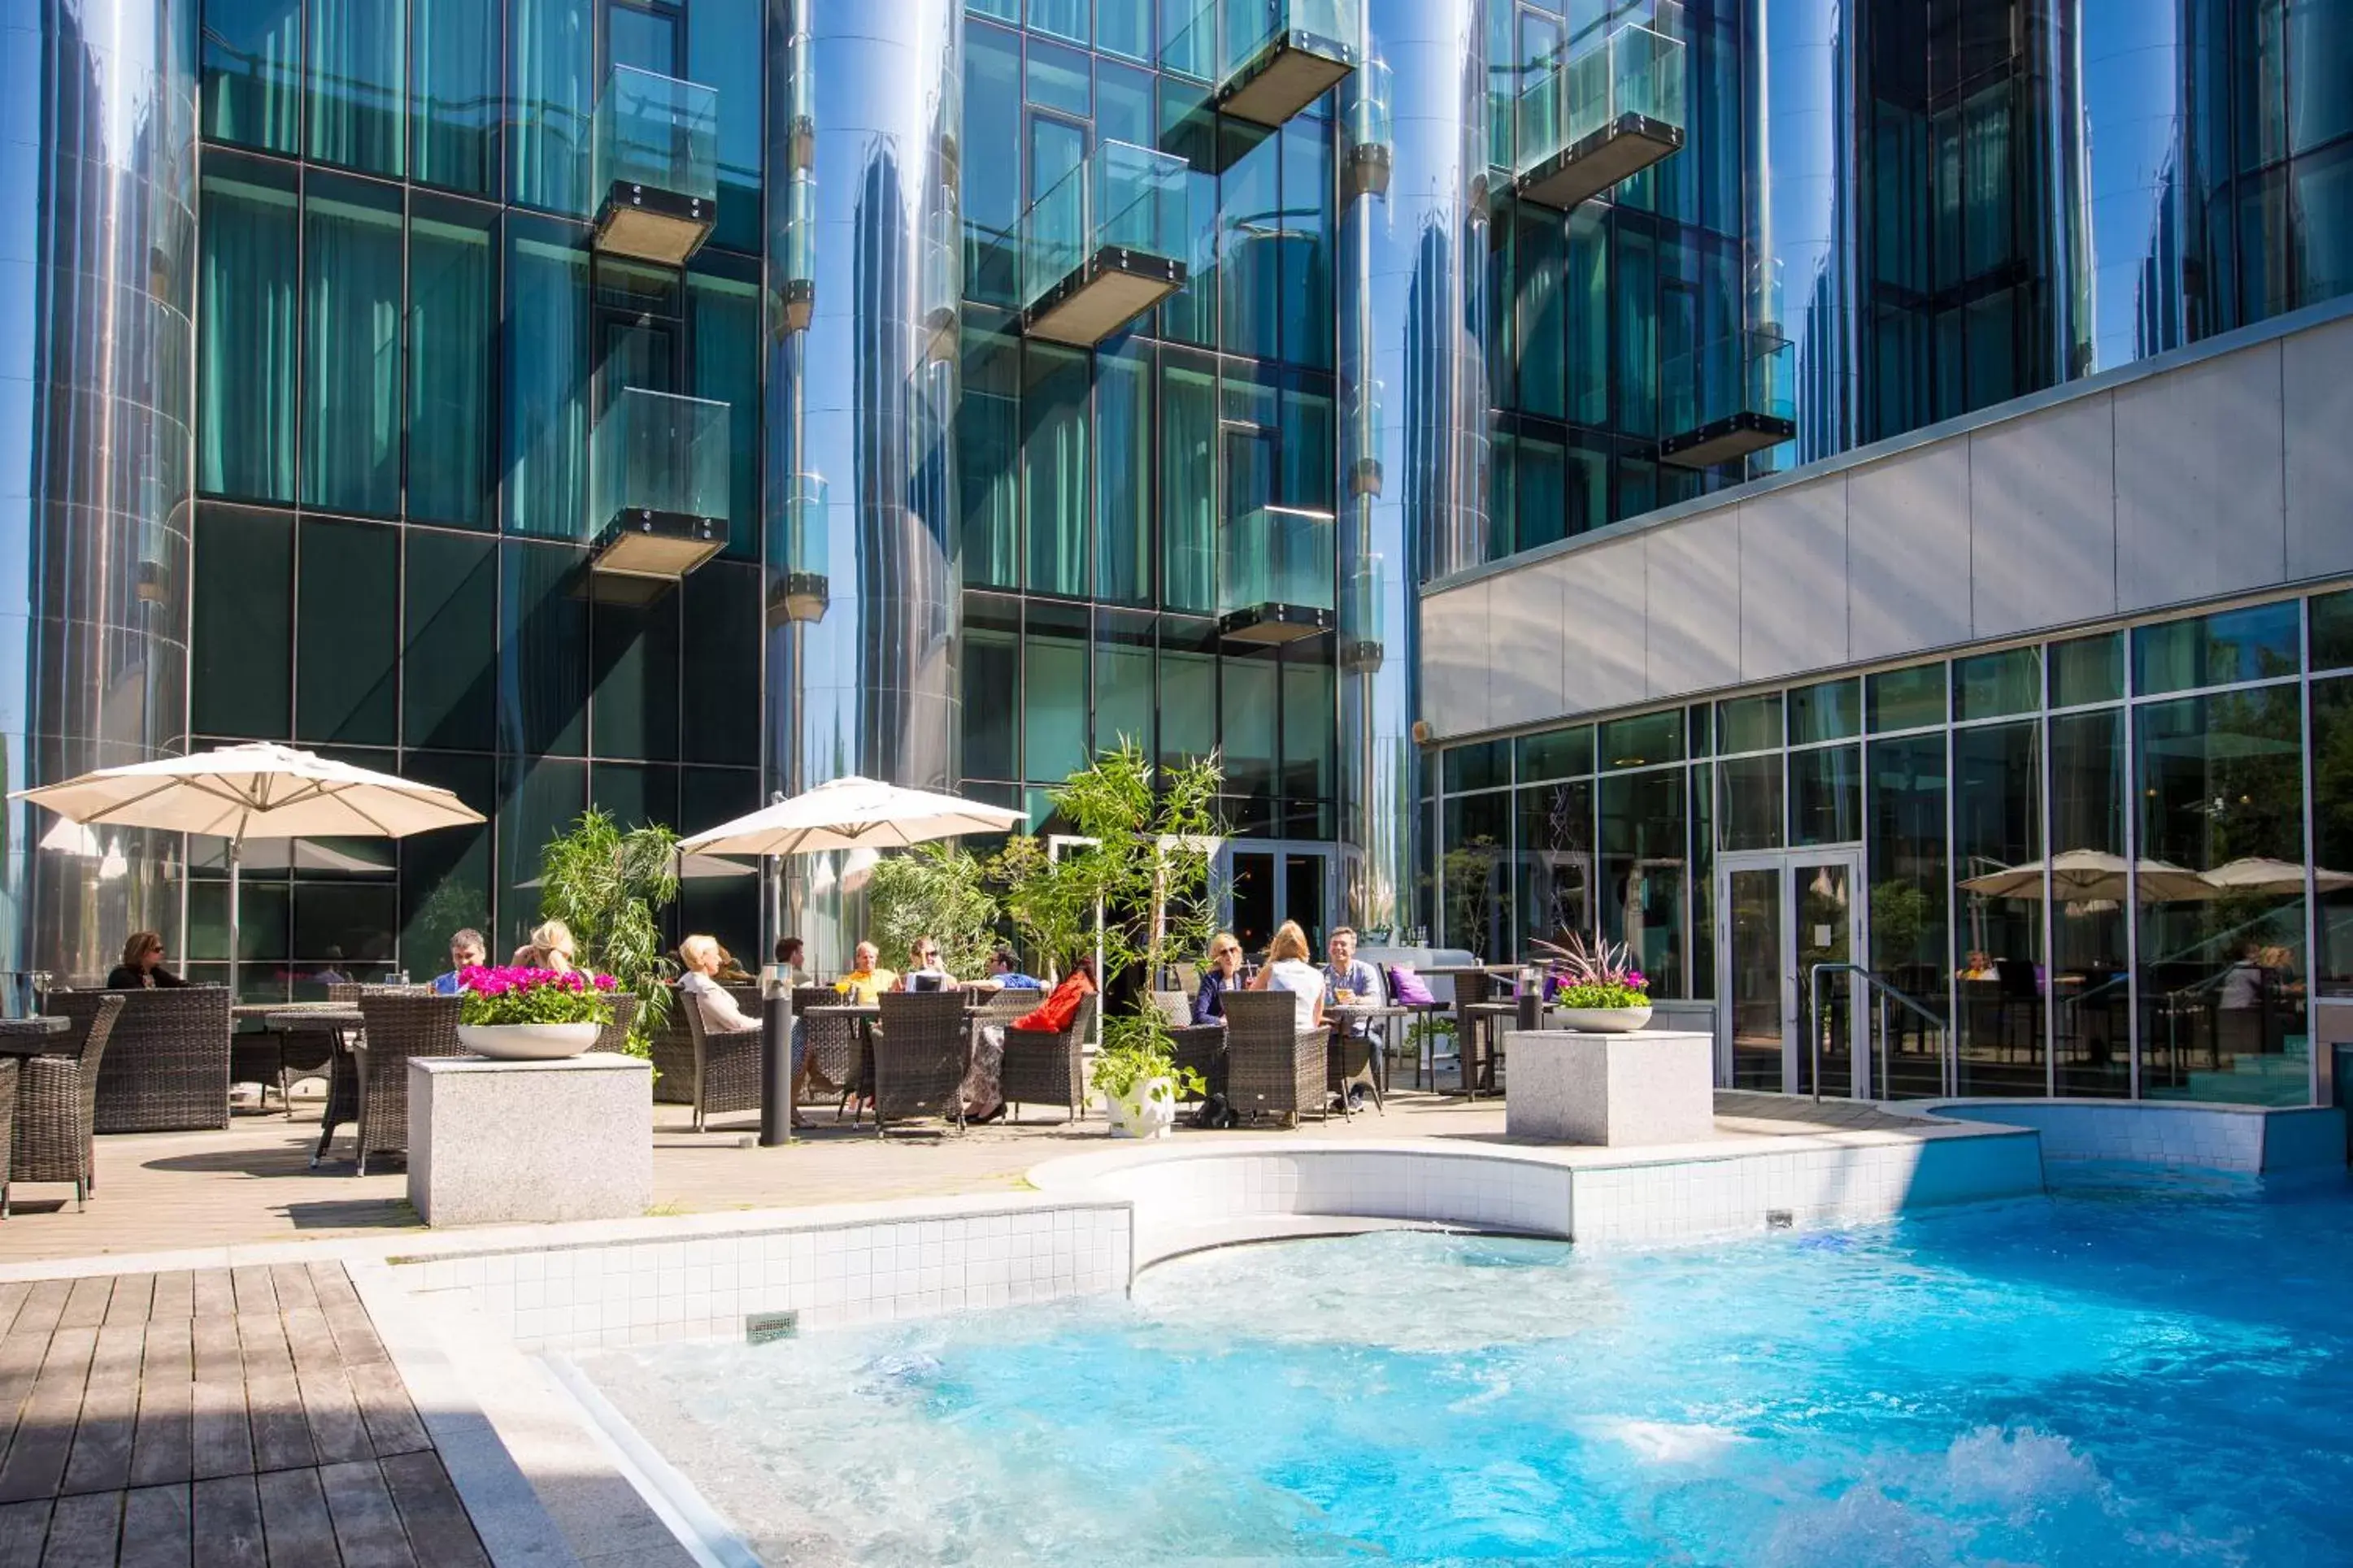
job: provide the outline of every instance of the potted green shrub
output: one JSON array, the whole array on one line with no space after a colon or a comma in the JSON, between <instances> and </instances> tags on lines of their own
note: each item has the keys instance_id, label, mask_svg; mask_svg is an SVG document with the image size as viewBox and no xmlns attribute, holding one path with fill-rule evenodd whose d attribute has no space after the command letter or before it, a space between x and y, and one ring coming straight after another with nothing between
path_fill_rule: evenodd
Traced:
<instances>
[{"instance_id":1,"label":"potted green shrub","mask_svg":"<svg viewBox=\"0 0 2353 1568\"><path fill-rule=\"evenodd\" d=\"M459 973L461 1001L459 1039L466 1048L484 1057L510 1060L547 1060L575 1057L588 1049L614 1016L607 995L617 984L612 976L576 970L564 973L522 966L471 966Z\"/></svg>"},{"instance_id":2,"label":"potted green shrub","mask_svg":"<svg viewBox=\"0 0 2353 1568\"><path fill-rule=\"evenodd\" d=\"M1630 950L1622 944L1572 936L1565 945L1538 942L1534 944L1554 955L1549 962L1549 987L1553 992L1563 1028L1593 1033L1624 1033L1642 1030L1653 1016L1645 978L1631 963Z\"/></svg>"},{"instance_id":3,"label":"potted green shrub","mask_svg":"<svg viewBox=\"0 0 2353 1568\"><path fill-rule=\"evenodd\" d=\"M1156 1013L1124 1015L1106 1022L1104 1046L1093 1059L1093 1086L1103 1095L1112 1137L1158 1139L1171 1135L1179 1092L1204 1093L1207 1086L1198 1072L1175 1063L1166 1024Z\"/></svg>"}]
</instances>

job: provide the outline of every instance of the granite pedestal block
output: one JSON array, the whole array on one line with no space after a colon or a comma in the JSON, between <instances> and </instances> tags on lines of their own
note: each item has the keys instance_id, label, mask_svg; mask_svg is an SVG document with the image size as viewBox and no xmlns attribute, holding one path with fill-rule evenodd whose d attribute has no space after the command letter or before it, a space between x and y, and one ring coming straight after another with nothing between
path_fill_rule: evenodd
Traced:
<instances>
[{"instance_id":1,"label":"granite pedestal block","mask_svg":"<svg viewBox=\"0 0 2353 1568\"><path fill-rule=\"evenodd\" d=\"M1662 1031L1607 1034L1545 1030L1511 1033L1505 1041L1510 1077L1506 1104L1506 1134L1558 1142L1615 1146L1689 1142L1714 1137L1714 1041L1709 1034Z\"/></svg>"},{"instance_id":2,"label":"granite pedestal block","mask_svg":"<svg viewBox=\"0 0 2353 1568\"><path fill-rule=\"evenodd\" d=\"M652 1202L651 1063L617 1053L597 1052L561 1060L508 1061L472 1057L412 1058L408 1065L408 1197L425 1222L435 1226L628 1217L641 1215Z\"/></svg>"}]
</instances>

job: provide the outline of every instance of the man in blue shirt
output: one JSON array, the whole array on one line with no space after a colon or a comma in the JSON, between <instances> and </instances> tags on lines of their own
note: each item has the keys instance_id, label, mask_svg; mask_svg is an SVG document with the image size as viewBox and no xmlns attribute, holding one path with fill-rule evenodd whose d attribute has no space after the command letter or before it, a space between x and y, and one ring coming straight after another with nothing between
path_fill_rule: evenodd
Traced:
<instances>
[{"instance_id":1,"label":"man in blue shirt","mask_svg":"<svg viewBox=\"0 0 2353 1568\"><path fill-rule=\"evenodd\" d=\"M989 962L990 977L1000 989L1025 990L1046 990L1043 981L1021 972L1017 955L1011 948L1000 946L992 952Z\"/></svg>"},{"instance_id":2,"label":"man in blue shirt","mask_svg":"<svg viewBox=\"0 0 2353 1568\"><path fill-rule=\"evenodd\" d=\"M440 995L457 994L459 989L459 975L468 967L483 965L487 957L487 943L480 932L467 927L453 934L449 942L450 971L436 977L431 983L432 991Z\"/></svg>"},{"instance_id":3,"label":"man in blue shirt","mask_svg":"<svg viewBox=\"0 0 2353 1568\"><path fill-rule=\"evenodd\" d=\"M1346 1001L1378 1005L1385 1002L1380 980L1373 967L1356 959L1356 933L1352 927L1343 926L1335 929L1327 946L1329 962L1324 966L1326 1006L1340 1004L1342 992L1347 992ZM1356 1037L1367 1039L1376 1053L1383 1048L1383 1035L1366 1020L1352 1020L1346 1032ZM1362 1089L1351 1089L1351 1109L1362 1101Z\"/></svg>"}]
</instances>

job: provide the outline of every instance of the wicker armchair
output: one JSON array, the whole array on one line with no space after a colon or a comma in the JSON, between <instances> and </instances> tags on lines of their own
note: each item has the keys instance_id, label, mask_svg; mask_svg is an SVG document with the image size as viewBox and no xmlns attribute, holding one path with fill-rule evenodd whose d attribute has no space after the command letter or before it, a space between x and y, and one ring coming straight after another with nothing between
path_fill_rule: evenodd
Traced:
<instances>
[{"instance_id":1,"label":"wicker armchair","mask_svg":"<svg viewBox=\"0 0 2353 1568\"><path fill-rule=\"evenodd\" d=\"M762 1031L757 1027L743 1030L718 1031L708 1028L701 1009L689 994L681 991L672 997L672 1007L684 1016L691 1045L688 1101L693 1108L693 1129L704 1131L707 1116L762 1108ZM754 998L744 1010L755 1016L760 1004ZM731 988L741 1006L745 1003L741 988Z\"/></svg>"},{"instance_id":2,"label":"wicker armchair","mask_svg":"<svg viewBox=\"0 0 2353 1568\"><path fill-rule=\"evenodd\" d=\"M95 1189L93 1136L97 1083L126 1001L122 993L52 994L50 1009L73 1020L72 1028L56 1052L23 1058L16 1080L11 1139L5 1180L0 1180L0 1215L6 1211L6 1181L71 1182L79 1209Z\"/></svg>"},{"instance_id":3,"label":"wicker armchair","mask_svg":"<svg viewBox=\"0 0 2353 1568\"><path fill-rule=\"evenodd\" d=\"M1325 1030L1299 1028L1295 999L1290 993L1233 991L1222 999L1227 1019L1227 1095L1236 1116L1274 1115L1293 1122L1309 1110L1328 1118L1326 1082L1328 1036Z\"/></svg>"},{"instance_id":4,"label":"wicker armchair","mask_svg":"<svg viewBox=\"0 0 2353 1568\"><path fill-rule=\"evenodd\" d=\"M96 1089L95 1131L111 1132L218 1129L228 1125L231 1042L230 994L225 986L195 986L54 994L55 1010L77 1016L64 1004L113 994L126 1002L117 1017Z\"/></svg>"},{"instance_id":5,"label":"wicker armchair","mask_svg":"<svg viewBox=\"0 0 2353 1568\"><path fill-rule=\"evenodd\" d=\"M1492 1089L1493 1067L1491 1037L1487 1037L1484 1021L1470 1011L1472 1006L1490 1000L1494 987L1493 978L1482 971L1471 971L1454 975L1454 1017L1459 1075L1461 1092L1474 1099L1483 1087Z\"/></svg>"},{"instance_id":6,"label":"wicker armchair","mask_svg":"<svg viewBox=\"0 0 2353 1568\"><path fill-rule=\"evenodd\" d=\"M932 1114L965 1126L959 1091L970 1065L971 1016L961 994L954 992L888 994L881 997L881 1024L873 1038L873 1091L877 1135L881 1136L889 1121Z\"/></svg>"},{"instance_id":7,"label":"wicker armchair","mask_svg":"<svg viewBox=\"0 0 2353 1568\"><path fill-rule=\"evenodd\" d=\"M635 994L617 990L607 997L612 1012L612 1021L601 1028L591 1051L625 1053L630 1031L639 1011L640 1000Z\"/></svg>"},{"instance_id":8,"label":"wicker armchair","mask_svg":"<svg viewBox=\"0 0 2353 1568\"><path fill-rule=\"evenodd\" d=\"M1070 1026L1058 1034L1006 1027L1000 1080L1003 1100L1014 1107L1030 1103L1062 1106L1073 1120L1083 1118L1087 1107L1083 1047L1093 1028L1098 999L1091 994L1083 999Z\"/></svg>"},{"instance_id":9,"label":"wicker armchair","mask_svg":"<svg viewBox=\"0 0 2353 1568\"><path fill-rule=\"evenodd\" d=\"M358 1005L364 1018L363 1035L353 1050L358 1085L356 1173L364 1175L370 1153L406 1157L408 1062L410 1058L467 1055L456 1034L463 998L431 994L363 994Z\"/></svg>"},{"instance_id":10,"label":"wicker armchair","mask_svg":"<svg viewBox=\"0 0 2353 1568\"><path fill-rule=\"evenodd\" d=\"M863 1072L864 1031L856 1016L845 1014L810 1016L808 1010L842 1005L843 997L829 985L808 985L794 987L791 1011L801 1026L804 1073L821 1079L839 1093L837 1111L854 1096L864 1093Z\"/></svg>"}]
</instances>

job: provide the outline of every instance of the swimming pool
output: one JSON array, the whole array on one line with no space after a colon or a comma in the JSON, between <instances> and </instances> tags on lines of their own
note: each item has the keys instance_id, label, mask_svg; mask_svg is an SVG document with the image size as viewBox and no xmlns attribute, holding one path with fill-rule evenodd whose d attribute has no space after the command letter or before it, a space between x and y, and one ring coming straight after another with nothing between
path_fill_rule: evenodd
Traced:
<instances>
[{"instance_id":1,"label":"swimming pool","mask_svg":"<svg viewBox=\"0 0 2353 1568\"><path fill-rule=\"evenodd\" d=\"M1131 1300L1098 1299L822 1335L768 1345L670 1345L584 1354L580 1367L766 1562L1047 1563L1356 1556L1419 1562L1567 1557L1634 1563L2323 1563L2353 1561L2353 1193L2340 1183L2284 1193L2188 1179L2129 1183L1860 1228L1647 1250L1399 1232L1201 1253L1145 1272Z\"/></svg>"}]
</instances>

